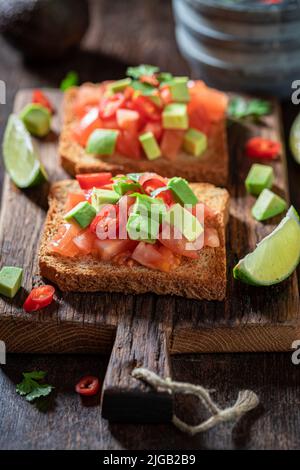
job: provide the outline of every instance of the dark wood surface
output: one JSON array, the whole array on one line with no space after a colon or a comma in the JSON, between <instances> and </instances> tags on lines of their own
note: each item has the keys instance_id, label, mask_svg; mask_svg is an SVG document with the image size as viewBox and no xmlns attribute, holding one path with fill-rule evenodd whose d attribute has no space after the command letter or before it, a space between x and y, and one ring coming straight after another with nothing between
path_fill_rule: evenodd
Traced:
<instances>
[{"instance_id":1,"label":"dark wood surface","mask_svg":"<svg viewBox=\"0 0 300 470\"><path fill-rule=\"evenodd\" d=\"M262 405L233 428L225 425L204 435L191 439L168 426L148 426L108 425L106 421L101 420L99 403L81 403L80 399L73 391L74 384L85 373L97 373L103 378L107 359L96 356L41 356L11 355L1 373L0 448L102 448L106 449L119 448L137 449L182 448L298 448L300 444L299 429L300 419L298 406L299 396L299 369L292 365L290 354L244 354L240 355L212 354L172 358L173 378L198 383L217 390L216 397L222 405L235 399L238 389L251 388L260 395ZM104 27L99 31L94 27L87 42L88 46L94 44L94 52L77 53L67 61L55 66L24 64L19 56L1 41L1 79L6 80L8 89L7 106L0 106L1 125L11 110L14 95L19 88L36 85L56 86L67 69L76 68L80 71L82 80L101 80L109 75L116 77L124 72L125 64L102 56L95 49L95 44L106 44L98 38L104 38L109 41L109 30ZM159 62L162 66L164 55L168 60L168 68L182 74L188 71L177 56L171 29L169 6L164 2L163 12L158 22L157 10L152 5L157 2L151 2L151 7L146 8L148 20L151 24L136 45L136 62ZM24 370L31 370L35 368L47 370L50 382L56 386L56 404L48 414L42 414L15 394L14 388ZM292 202L300 207L299 177L299 168L289 159ZM199 418L194 402L186 398L179 399L180 413ZM120 25L120 19L116 1L114 10L109 9L109 1L98 3L110 16L110 24ZM150 31L154 38L158 37L159 32L164 31L159 44L160 53L156 59L148 36ZM297 110L287 104L283 107L287 129L288 123ZM134 61L134 57L126 56L127 50L122 51L121 55L124 61ZM137 31L131 25L128 16L127 31ZM103 47L102 52L114 52Z\"/></svg>"}]
</instances>

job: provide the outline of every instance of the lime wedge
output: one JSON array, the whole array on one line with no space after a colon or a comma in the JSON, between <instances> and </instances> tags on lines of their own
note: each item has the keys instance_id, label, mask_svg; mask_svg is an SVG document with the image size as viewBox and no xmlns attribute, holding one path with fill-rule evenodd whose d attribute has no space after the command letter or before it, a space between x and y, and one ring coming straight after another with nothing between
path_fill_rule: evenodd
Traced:
<instances>
[{"instance_id":1,"label":"lime wedge","mask_svg":"<svg viewBox=\"0 0 300 470\"><path fill-rule=\"evenodd\" d=\"M10 115L5 131L3 142L3 156L6 169L16 186L20 188L28 188L39 184L47 180L47 175L45 170L38 158L31 139L30 135L26 129L23 122L15 114Z\"/></svg>"},{"instance_id":2,"label":"lime wedge","mask_svg":"<svg viewBox=\"0 0 300 470\"><path fill-rule=\"evenodd\" d=\"M291 207L286 216L271 234L266 237L259 243L254 251L241 260L234 268L233 272L234 278L253 285L260 286L269 286L280 282L287 278L295 270L300 260L300 228L299 217L295 209Z\"/></svg>"},{"instance_id":3,"label":"lime wedge","mask_svg":"<svg viewBox=\"0 0 300 470\"><path fill-rule=\"evenodd\" d=\"M300 164L300 112L295 119L293 123L290 131L289 140L289 144L292 155L293 155L296 162Z\"/></svg>"}]
</instances>

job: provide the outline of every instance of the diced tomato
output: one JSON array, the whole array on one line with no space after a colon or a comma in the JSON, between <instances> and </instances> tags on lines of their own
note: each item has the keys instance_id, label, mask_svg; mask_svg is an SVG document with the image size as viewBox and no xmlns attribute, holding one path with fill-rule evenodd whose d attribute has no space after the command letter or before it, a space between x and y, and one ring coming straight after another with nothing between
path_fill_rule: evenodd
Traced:
<instances>
[{"instance_id":1,"label":"diced tomato","mask_svg":"<svg viewBox=\"0 0 300 470\"><path fill-rule=\"evenodd\" d=\"M49 305L52 303L55 290L53 286L49 285L45 285L33 289L28 296L23 306L26 312L31 312L36 311Z\"/></svg>"},{"instance_id":2,"label":"diced tomato","mask_svg":"<svg viewBox=\"0 0 300 470\"><path fill-rule=\"evenodd\" d=\"M116 148L118 153L122 155L135 160L139 160L141 157L141 147L138 139L138 135L126 130L124 130L119 132L117 139L117 143Z\"/></svg>"},{"instance_id":3,"label":"diced tomato","mask_svg":"<svg viewBox=\"0 0 300 470\"><path fill-rule=\"evenodd\" d=\"M209 134L211 127L212 122L210 118L206 108L205 107L200 105L196 102L195 101L191 101L188 105L189 126L198 130L202 132L207 135L209 135Z\"/></svg>"},{"instance_id":4,"label":"diced tomato","mask_svg":"<svg viewBox=\"0 0 300 470\"><path fill-rule=\"evenodd\" d=\"M220 120L225 118L225 113L227 108L228 102L228 96L224 93L214 89L208 87L201 81L194 81L189 83L189 90L191 98L192 107L197 106L202 107L207 113L208 119L213 122L216 122Z\"/></svg>"},{"instance_id":5,"label":"diced tomato","mask_svg":"<svg viewBox=\"0 0 300 470\"><path fill-rule=\"evenodd\" d=\"M153 133L156 140L160 141L162 134L163 131L161 122L148 122L144 127L141 132L142 133L151 132Z\"/></svg>"},{"instance_id":6,"label":"diced tomato","mask_svg":"<svg viewBox=\"0 0 300 470\"><path fill-rule=\"evenodd\" d=\"M172 96L170 90L168 86L163 86L160 91L160 95L164 104L166 105L171 103L172 101Z\"/></svg>"},{"instance_id":7,"label":"diced tomato","mask_svg":"<svg viewBox=\"0 0 300 470\"><path fill-rule=\"evenodd\" d=\"M123 93L116 93L111 96L105 97L102 98L100 102L99 111L100 118L104 119L109 119L113 118L116 114L116 111L124 105L125 101L125 97Z\"/></svg>"},{"instance_id":8,"label":"diced tomato","mask_svg":"<svg viewBox=\"0 0 300 470\"><path fill-rule=\"evenodd\" d=\"M125 109L118 109L116 114L117 122L118 125L120 129L129 131L132 133L136 134L138 130L140 117L138 112L133 110Z\"/></svg>"},{"instance_id":9,"label":"diced tomato","mask_svg":"<svg viewBox=\"0 0 300 470\"><path fill-rule=\"evenodd\" d=\"M101 240L108 239L116 239L118 236L118 228L119 224L118 219L119 208L118 205L107 204L102 207L100 211L94 219L91 224L89 228L92 233L96 234L97 238Z\"/></svg>"},{"instance_id":10,"label":"diced tomato","mask_svg":"<svg viewBox=\"0 0 300 470\"><path fill-rule=\"evenodd\" d=\"M158 189L151 193L152 197L162 199L167 205L171 205L176 202L175 201L174 196L172 191L165 186L161 186L163 187L156 188Z\"/></svg>"},{"instance_id":11,"label":"diced tomato","mask_svg":"<svg viewBox=\"0 0 300 470\"><path fill-rule=\"evenodd\" d=\"M81 85L78 89L76 99L74 103L74 112L77 117L80 118L84 116L89 108L97 106L98 107L101 98L103 94L105 89L104 85L97 86L85 85Z\"/></svg>"},{"instance_id":12,"label":"diced tomato","mask_svg":"<svg viewBox=\"0 0 300 470\"><path fill-rule=\"evenodd\" d=\"M90 231L89 230L85 230L74 238L73 242L79 249L83 254L90 254L93 252L94 244L96 238L94 234Z\"/></svg>"},{"instance_id":13,"label":"diced tomato","mask_svg":"<svg viewBox=\"0 0 300 470\"><path fill-rule=\"evenodd\" d=\"M132 255L132 259L136 261L142 265L149 268L159 270L164 272L168 272L177 265L176 260L172 253L171 254L169 249L168 251L159 249L159 244L154 245L142 242L139 242Z\"/></svg>"},{"instance_id":14,"label":"diced tomato","mask_svg":"<svg viewBox=\"0 0 300 470\"><path fill-rule=\"evenodd\" d=\"M150 120L151 121L160 121L161 119L161 111L151 100L144 96L139 94L135 95L134 95L132 99L132 103L133 109L136 109L139 113L146 121Z\"/></svg>"},{"instance_id":15,"label":"diced tomato","mask_svg":"<svg viewBox=\"0 0 300 470\"><path fill-rule=\"evenodd\" d=\"M103 120L102 123L102 127L106 129L114 129L118 130L119 129L117 121L115 117L111 117L113 118Z\"/></svg>"},{"instance_id":16,"label":"diced tomato","mask_svg":"<svg viewBox=\"0 0 300 470\"><path fill-rule=\"evenodd\" d=\"M79 174L76 175L76 178L81 188L82 189L87 190L93 188L93 187L100 188L112 182L112 174L109 172L103 172L101 173Z\"/></svg>"},{"instance_id":17,"label":"diced tomato","mask_svg":"<svg viewBox=\"0 0 300 470\"><path fill-rule=\"evenodd\" d=\"M184 134L184 131L176 130L164 130L163 135L161 142L161 147L162 155L167 158L171 160L175 159L179 151L182 146Z\"/></svg>"},{"instance_id":18,"label":"diced tomato","mask_svg":"<svg viewBox=\"0 0 300 470\"><path fill-rule=\"evenodd\" d=\"M281 146L280 142L258 136L257 137L253 137L248 140L246 144L246 152L247 156L254 158L263 159L267 159L271 160L277 158L281 150Z\"/></svg>"},{"instance_id":19,"label":"diced tomato","mask_svg":"<svg viewBox=\"0 0 300 470\"><path fill-rule=\"evenodd\" d=\"M86 198L84 194L82 193L69 193L67 197L66 203L65 206L65 212L68 212L81 202L82 202L86 201Z\"/></svg>"},{"instance_id":20,"label":"diced tomato","mask_svg":"<svg viewBox=\"0 0 300 470\"><path fill-rule=\"evenodd\" d=\"M116 239L108 240L110 239L102 240L97 239L94 244L94 249L96 254L100 259L104 261L108 261L115 257L115 256L128 251L132 252L136 246L138 242L128 239Z\"/></svg>"},{"instance_id":21,"label":"diced tomato","mask_svg":"<svg viewBox=\"0 0 300 470\"><path fill-rule=\"evenodd\" d=\"M135 91L132 87L128 86L127 86L124 91L124 95L126 100L130 101L135 92Z\"/></svg>"},{"instance_id":22,"label":"diced tomato","mask_svg":"<svg viewBox=\"0 0 300 470\"><path fill-rule=\"evenodd\" d=\"M39 89L35 89L33 92L32 99L32 103L36 103L48 109L52 115L54 112L54 108L52 104L46 95Z\"/></svg>"},{"instance_id":23,"label":"diced tomato","mask_svg":"<svg viewBox=\"0 0 300 470\"><path fill-rule=\"evenodd\" d=\"M80 121L78 124L76 124L73 130L73 137L81 146L85 147L89 138L91 134L94 130L102 127L102 122L98 114L98 107L92 107L87 113Z\"/></svg>"},{"instance_id":24,"label":"diced tomato","mask_svg":"<svg viewBox=\"0 0 300 470\"><path fill-rule=\"evenodd\" d=\"M65 223L60 226L57 233L49 244L49 249L54 252L63 256L68 257L73 257L79 254L80 252L79 248L74 244L73 240L82 230L78 225Z\"/></svg>"},{"instance_id":25,"label":"diced tomato","mask_svg":"<svg viewBox=\"0 0 300 470\"><path fill-rule=\"evenodd\" d=\"M203 247L204 241L204 236L202 235L193 243L190 242L181 234L179 230L175 228L170 226L166 223L163 223L161 233L159 239L162 244L168 248L174 253L187 257L197 259L199 254L198 251Z\"/></svg>"},{"instance_id":26,"label":"diced tomato","mask_svg":"<svg viewBox=\"0 0 300 470\"><path fill-rule=\"evenodd\" d=\"M220 241L217 230L216 229L211 227L205 226L204 237L204 245L210 247L215 248L220 246Z\"/></svg>"},{"instance_id":27,"label":"diced tomato","mask_svg":"<svg viewBox=\"0 0 300 470\"><path fill-rule=\"evenodd\" d=\"M78 394L85 396L92 396L96 395L99 392L100 388L99 378L92 376L85 376L77 383L75 389Z\"/></svg>"}]
</instances>

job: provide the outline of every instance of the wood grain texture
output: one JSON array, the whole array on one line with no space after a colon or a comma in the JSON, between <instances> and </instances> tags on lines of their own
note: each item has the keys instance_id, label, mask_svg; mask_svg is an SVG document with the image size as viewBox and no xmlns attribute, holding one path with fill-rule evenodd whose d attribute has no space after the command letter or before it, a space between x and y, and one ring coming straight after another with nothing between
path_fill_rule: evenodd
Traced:
<instances>
[{"instance_id":1,"label":"wood grain texture","mask_svg":"<svg viewBox=\"0 0 300 470\"><path fill-rule=\"evenodd\" d=\"M243 151L245 138L259 128L252 125L242 126L233 123L228 129L231 158L231 180L230 184L231 202L230 219L227 239L228 265L228 282L226 302L201 302L177 298L164 298L156 302L156 312L161 315L160 303L164 303L164 329L170 331L169 347L171 353L208 352L283 351L290 349L292 341L299 336L299 296L296 273L283 283L269 288L257 288L234 281L231 274L236 261L254 248L257 242L275 227L281 217L274 218L266 224L257 223L249 214L255 199L245 191L244 180L252 162L245 158ZM41 282L37 269L36 255L46 211L48 186L27 191L18 191L6 177L5 182L0 227L1 263L19 265L25 268L24 288L13 301L0 299L1 316L0 337L6 341L8 351L16 352L97 352L110 351L116 331L116 327L121 321L130 322L132 314L140 315L134 297L115 294L58 294L58 302L38 314L25 314L20 306L25 298L27 290ZM52 182L66 177L57 160L57 137L60 126L60 117L58 113L53 122L53 132L45 142L36 142ZM274 111L259 129L262 134L277 139L281 139L278 108L274 102ZM273 163L276 176L275 186L278 193L288 199L286 180L285 157L283 153L281 159ZM31 91L22 91L17 95L15 109L19 111L30 99ZM48 89L48 93L59 111L61 100L61 93Z\"/></svg>"}]
</instances>

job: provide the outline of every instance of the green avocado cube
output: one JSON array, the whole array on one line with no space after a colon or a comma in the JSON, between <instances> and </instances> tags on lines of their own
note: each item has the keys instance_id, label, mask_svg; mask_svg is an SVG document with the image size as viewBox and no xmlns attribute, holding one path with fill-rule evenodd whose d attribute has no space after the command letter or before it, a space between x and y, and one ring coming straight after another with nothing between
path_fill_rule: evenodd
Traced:
<instances>
[{"instance_id":1,"label":"green avocado cube","mask_svg":"<svg viewBox=\"0 0 300 470\"><path fill-rule=\"evenodd\" d=\"M97 214L100 210L102 205L105 204L116 204L119 200L121 196L121 194L113 190L108 190L96 188L93 188L91 196L91 203L93 207L96 210Z\"/></svg>"},{"instance_id":2,"label":"green avocado cube","mask_svg":"<svg viewBox=\"0 0 300 470\"><path fill-rule=\"evenodd\" d=\"M173 192L181 204L187 204L194 205L198 203L198 199L191 188L186 180L180 177L174 177L169 180L167 185Z\"/></svg>"},{"instance_id":3,"label":"green avocado cube","mask_svg":"<svg viewBox=\"0 0 300 470\"><path fill-rule=\"evenodd\" d=\"M166 106L163 111L162 116L163 128L168 129L188 129L188 120L187 105L183 103L171 103Z\"/></svg>"},{"instance_id":4,"label":"green avocado cube","mask_svg":"<svg viewBox=\"0 0 300 470\"><path fill-rule=\"evenodd\" d=\"M147 195L142 194L138 193L134 193L130 196L136 197L136 201L132 207L132 214L138 214L145 218L155 219L161 221L163 215L166 211L166 206L162 199L155 199Z\"/></svg>"},{"instance_id":5,"label":"green avocado cube","mask_svg":"<svg viewBox=\"0 0 300 470\"><path fill-rule=\"evenodd\" d=\"M198 219L187 210L178 203L173 205L169 211L165 214L164 219L168 224L173 226L177 228L184 236L189 242L193 242L200 236L204 229Z\"/></svg>"},{"instance_id":6,"label":"green avocado cube","mask_svg":"<svg viewBox=\"0 0 300 470\"><path fill-rule=\"evenodd\" d=\"M253 164L251 168L245 181L245 185L248 192L257 197L263 190L267 188L271 188L274 180L274 172L272 167L267 165L259 164Z\"/></svg>"},{"instance_id":7,"label":"green avocado cube","mask_svg":"<svg viewBox=\"0 0 300 470\"><path fill-rule=\"evenodd\" d=\"M87 153L90 153L98 155L111 155L114 153L117 139L119 131L111 129L97 129L93 131L88 140L86 149Z\"/></svg>"},{"instance_id":8,"label":"green avocado cube","mask_svg":"<svg viewBox=\"0 0 300 470\"><path fill-rule=\"evenodd\" d=\"M23 269L18 267L4 266L0 272L0 294L5 296L9 298L13 298L21 286L23 273Z\"/></svg>"},{"instance_id":9,"label":"green avocado cube","mask_svg":"<svg viewBox=\"0 0 300 470\"><path fill-rule=\"evenodd\" d=\"M49 110L45 107L39 104L33 103L27 105L20 114L20 117L29 133L37 137L45 137L50 132L51 122L51 114Z\"/></svg>"},{"instance_id":10,"label":"green avocado cube","mask_svg":"<svg viewBox=\"0 0 300 470\"><path fill-rule=\"evenodd\" d=\"M129 191L136 191L140 189L141 187L142 186L138 183L134 182L130 182L119 180L120 181L117 180L113 185L113 190L120 195L124 195L125 194Z\"/></svg>"},{"instance_id":11,"label":"green avocado cube","mask_svg":"<svg viewBox=\"0 0 300 470\"><path fill-rule=\"evenodd\" d=\"M147 157L149 160L153 160L158 158L161 157L161 151L156 139L153 133L151 132L147 132L145 133L144 133L139 136L139 140Z\"/></svg>"},{"instance_id":12,"label":"green avocado cube","mask_svg":"<svg viewBox=\"0 0 300 470\"><path fill-rule=\"evenodd\" d=\"M85 202L81 202L78 204L70 211L65 215L64 219L70 222L74 222L75 221L80 227L84 228L88 227L96 215L96 211L94 207L86 201Z\"/></svg>"},{"instance_id":13,"label":"green avocado cube","mask_svg":"<svg viewBox=\"0 0 300 470\"><path fill-rule=\"evenodd\" d=\"M286 201L268 189L264 189L259 196L254 205L252 209L252 214L255 219L259 221L262 221L278 215L287 209Z\"/></svg>"},{"instance_id":14,"label":"green avocado cube","mask_svg":"<svg viewBox=\"0 0 300 470\"><path fill-rule=\"evenodd\" d=\"M180 102L189 102L190 100L190 96L187 84L188 82L188 77L174 77L168 84L168 85L173 101Z\"/></svg>"},{"instance_id":15,"label":"green avocado cube","mask_svg":"<svg viewBox=\"0 0 300 470\"><path fill-rule=\"evenodd\" d=\"M138 214L131 214L128 219L126 227L129 238L133 240L137 240L146 242L150 243L154 243L158 237L159 231L159 227L160 225L158 220L152 219L148 217L144 217Z\"/></svg>"},{"instance_id":16,"label":"green avocado cube","mask_svg":"<svg viewBox=\"0 0 300 470\"><path fill-rule=\"evenodd\" d=\"M183 141L183 147L186 152L191 154L196 157L200 156L204 153L207 148L207 136L203 133L193 128L191 128L185 133Z\"/></svg>"},{"instance_id":17,"label":"green avocado cube","mask_svg":"<svg viewBox=\"0 0 300 470\"><path fill-rule=\"evenodd\" d=\"M115 93L124 91L125 88L131 84L132 80L129 78L125 78L117 81L115 81L108 86L108 89Z\"/></svg>"}]
</instances>

